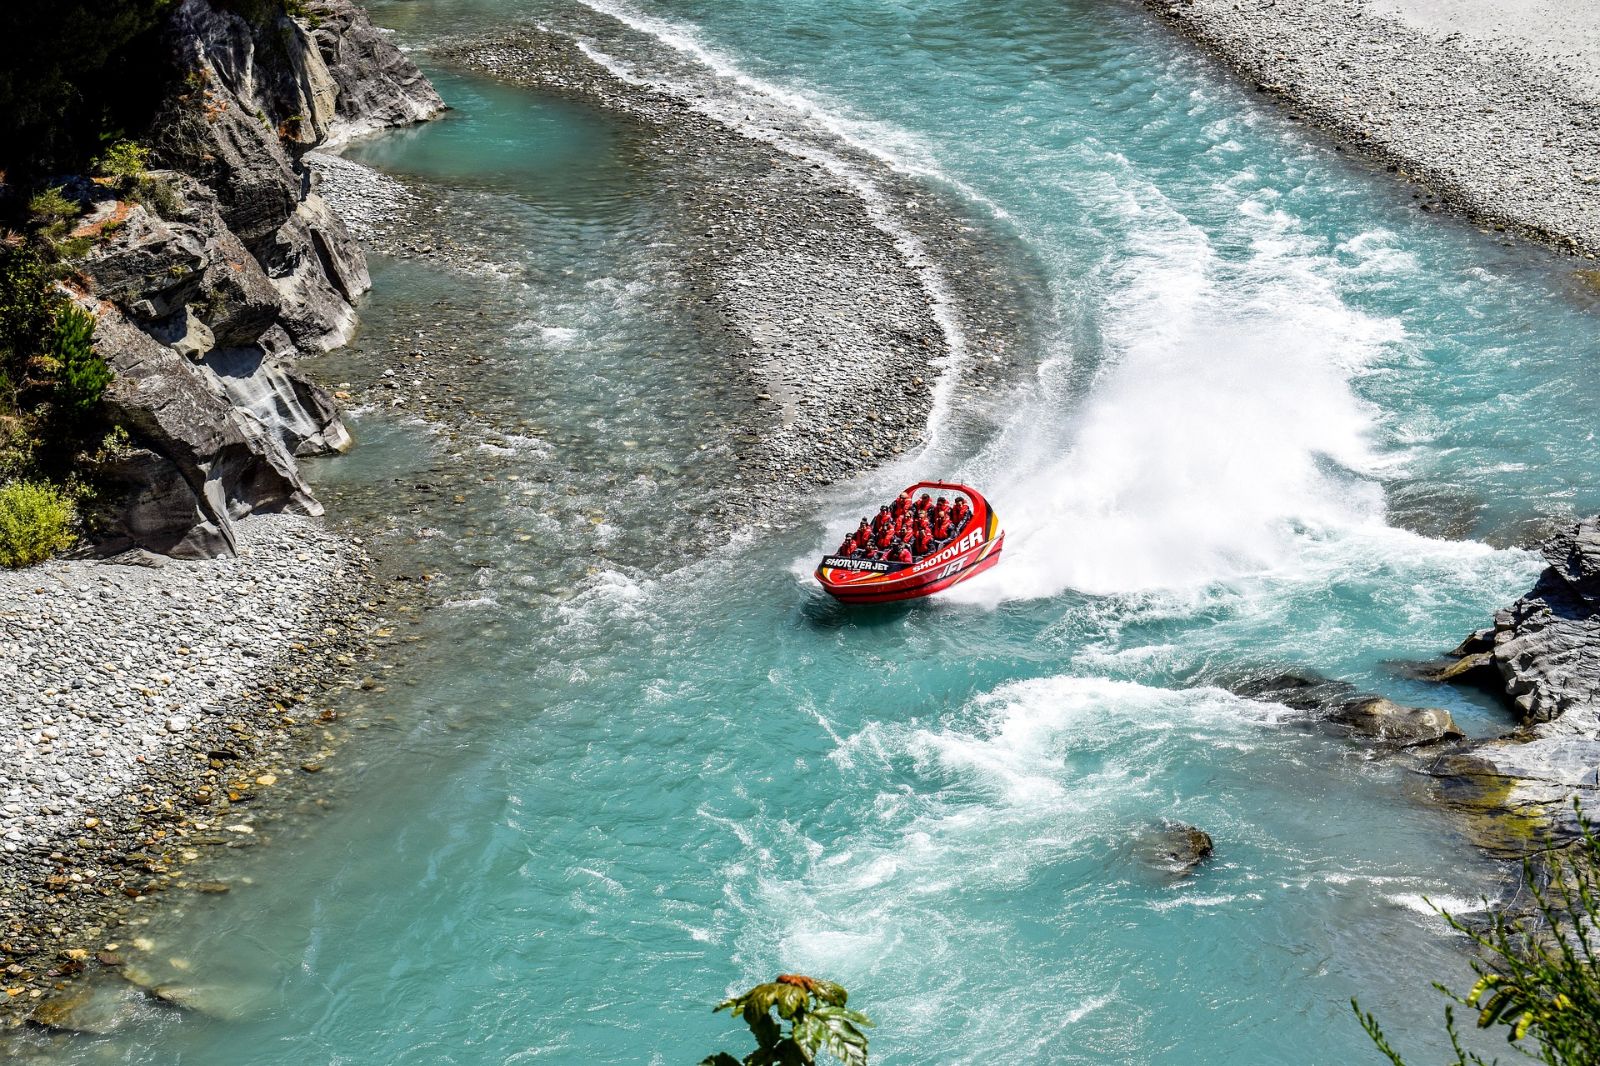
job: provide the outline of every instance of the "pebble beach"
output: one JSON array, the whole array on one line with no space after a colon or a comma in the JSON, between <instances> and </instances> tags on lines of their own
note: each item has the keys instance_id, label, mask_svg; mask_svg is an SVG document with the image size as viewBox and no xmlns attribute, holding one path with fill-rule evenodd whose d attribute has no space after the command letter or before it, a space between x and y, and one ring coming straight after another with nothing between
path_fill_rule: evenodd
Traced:
<instances>
[{"instance_id":1,"label":"pebble beach","mask_svg":"<svg viewBox=\"0 0 1600 1066\"><path fill-rule=\"evenodd\" d=\"M0 575L0 679L7 695L0 712L0 745L8 771L0 785L0 924L8 1001L29 1002L76 960L59 952L93 951L84 929L106 925L172 883L188 840L218 832L224 841L251 835L255 797L317 762L294 754L317 747L317 711L306 704L357 661L352 637L366 627L357 604L367 565L359 545L310 518L263 514L241 524L238 557L188 562L139 553L106 560L66 559Z\"/></svg>"},{"instance_id":2,"label":"pebble beach","mask_svg":"<svg viewBox=\"0 0 1600 1066\"><path fill-rule=\"evenodd\" d=\"M1593 6L1522 3L1513 6L1428 0L1145 0L1148 7L1259 89L1284 101L1292 118L1323 128L1342 144L1374 160L1413 185L1418 210L1454 209L1494 231L1522 235L1591 261L1600 253L1600 47L1600 15Z\"/></svg>"}]
</instances>

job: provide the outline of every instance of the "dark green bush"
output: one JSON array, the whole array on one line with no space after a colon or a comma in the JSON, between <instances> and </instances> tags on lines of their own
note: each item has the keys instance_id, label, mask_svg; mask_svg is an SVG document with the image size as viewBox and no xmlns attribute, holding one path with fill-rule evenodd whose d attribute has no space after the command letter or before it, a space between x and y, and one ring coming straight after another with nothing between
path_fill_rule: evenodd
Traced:
<instances>
[{"instance_id":1,"label":"dark green bush","mask_svg":"<svg viewBox=\"0 0 1600 1066\"><path fill-rule=\"evenodd\" d=\"M51 356L55 362L56 392L58 401L68 416L77 419L91 411L99 402L113 375L106 363L93 349L93 337L96 321L93 316L74 306L67 305L59 311L55 319Z\"/></svg>"},{"instance_id":2,"label":"dark green bush","mask_svg":"<svg viewBox=\"0 0 1600 1066\"><path fill-rule=\"evenodd\" d=\"M30 363L43 350L43 342L50 332L59 298L52 289L50 268L35 250L19 240L0 241L0 375L5 381L5 395L0 395L0 404L15 406L23 400L19 394L30 374Z\"/></svg>"},{"instance_id":3,"label":"dark green bush","mask_svg":"<svg viewBox=\"0 0 1600 1066\"><path fill-rule=\"evenodd\" d=\"M0 566L13 569L38 563L71 546L75 539L71 529L75 516L74 506L67 496L50 485L25 481L16 481L0 486Z\"/></svg>"}]
</instances>

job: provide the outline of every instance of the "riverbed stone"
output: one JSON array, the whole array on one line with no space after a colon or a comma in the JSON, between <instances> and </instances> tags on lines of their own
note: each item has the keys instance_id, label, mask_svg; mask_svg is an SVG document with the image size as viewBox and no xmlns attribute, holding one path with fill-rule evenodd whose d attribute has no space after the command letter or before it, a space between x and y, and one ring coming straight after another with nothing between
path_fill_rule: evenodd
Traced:
<instances>
[{"instance_id":1,"label":"riverbed stone","mask_svg":"<svg viewBox=\"0 0 1600 1066\"><path fill-rule=\"evenodd\" d=\"M1193 872L1214 853L1214 841L1208 833L1197 827L1184 822L1165 820L1141 833L1136 842L1136 850L1141 860L1153 870L1177 877L1185 877Z\"/></svg>"}]
</instances>

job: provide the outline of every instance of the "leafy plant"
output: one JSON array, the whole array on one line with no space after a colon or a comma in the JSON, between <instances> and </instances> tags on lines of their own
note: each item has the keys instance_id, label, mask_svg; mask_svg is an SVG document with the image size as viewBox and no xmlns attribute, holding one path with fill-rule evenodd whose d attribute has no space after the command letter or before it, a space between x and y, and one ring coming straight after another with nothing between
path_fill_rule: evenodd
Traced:
<instances>
[{"instance_id":1,"label":"leafy plant","mask_svg":"<svg viewBox=\"0 0 1600 1066\"><path fill-rule=\"evenodd\" d=\"M130 140L120 139L111 144L93 163L98 175L129 181L136 181L143 176L150 159L150 149Z\"/></svg>"},{"instance_id":2,"label":"leafy plant","mask_svg":"<svg viewBox=\"0 0 1600 1066\"><path fill-rule=\"evenodd\" d=\"M759 1045L742 1060L722 1051L703 1060L699 1066L811 1066L823 1050L846 1066L867 1066L868 1038L861 1029L874 1026L864 1014L846 1008L848 993L839 984L795 974L781 974L772 982L755 986L744 994L722 1002L714 1010L727 1010L743 1018Z\"/></svg>"},{"instance_id":3,"label":"leafy plant","mask_svg":"<svg viewBox=\"0 0 1600 1066\"><path fill-rule=\"evenodd\" d=\"M53 322L56 299L52 291L49 267L34 250L19 240L0 241L0 373L16 388L27 374L27 363L40 350ZM0 397L14 403L16 397Z\"/></svg>"},{"instance_id":4,"label":"leafy plant","mask_svg":"<svg viewBox=\"0 0 1600 1066\"><path fill-rule=\"evenodd\" d=\"M1590 1066L1600 1061L1600 963L1594 938L1600 934L1600 841L1574 801L1581 837L1566 853L1551 853L1546 860L1548 879L1544 884L1532 860L1523 861L1523 880L1535 905L1532 914L1511 918L1496 912L1487 931L1476 931L1441 909L1440 913L1453 928L1469 937L1483 954L1471 964L1478 980L1463 997L1436 983L1434 987L1457 1004L1476 1011L1478 1029L1503 1029L1510 1046L1521 1056L1553 1066ZM1378 1050L1395 1066L1406 1066L1402 1057L1390 1045L1377 1019L1352 1000L1352 1008ZM1462 1048L1452 1007L1445 1008L1445 1028L1455 1055L1452 1066L1489 1066L1482 1057Z\"/></svg>"},{"instance_id":5,"label":"leafy plant","mask_svg":"<svg viewBox=\"0 0 1600 1066\"><path fill-rule=\"evenodd\" d=\"M70 222L81 213L78 203L65 195L65 187L58 186L45 189L30 198L28 204L29 220L34 230L43 241L50 243L60 240L67 234Z\"/></svg>"},{"instance_id":6,"label":"leafy plant","mask_svg":"<svg viewBox=\"0 0 1600 1066\"><path fill-rule=\"evenodd\" d=\"M74 538L71 527L75 519L75 510L71 501L59 490L47 484L25 481L17 481L0 486L0 567L17 568L35 564L72 545Z\"/></svg>"},{"instance_id":7,"label":"leafy plant","mask_svg":"<svg viewBox=\"0 0 1600 1066\"><path fill-rule=\"evenodd\" d=\"M69 304L58 313L55 320L51 356L56 365L56 391L58 400L65 411L75 416L82 416L96 405L113 378L111 370L94 349L92 341L96 323L95 317Z\"/></svg>"},{"instance_id":8,"label":"leafy plant","mask_svg":"<svg viewBox=\"0 0 1600 1066\"><path fill-rule=\"evenodd\" d=\"M177 216L180 210L179 200L171 185L166 180L146 174L135 180L130 195L163 219L171 219Z\"/></svg>"}]
</instances>

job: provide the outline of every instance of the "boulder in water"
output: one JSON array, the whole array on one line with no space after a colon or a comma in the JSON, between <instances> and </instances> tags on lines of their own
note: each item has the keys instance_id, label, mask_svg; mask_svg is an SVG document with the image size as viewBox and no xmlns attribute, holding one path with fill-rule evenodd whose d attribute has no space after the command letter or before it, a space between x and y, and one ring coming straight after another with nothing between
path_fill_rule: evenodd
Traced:
<instances>
[{"instance_id":1,"label":"boulder in water","mask_svg":"<svg viewBox=\"0 0 1600 1066\"><path fill-rule=\"evenodd\" d=\"M1137 853L1146 865L1159 872L1178 877L1186 876L1213 854L1214 844L1210 834L1190 824L1169 820L1151 828L1141 835L1137 843Z\"/></svg>"},{"instance_id":2,"label":"boulder in water","mask_svg":"<svg viewBox=\"0 0 1600 1066\"><path fill-rule=\"evenodd\" d=\"M1404 705L1374 694L1360 692L1354 685L1303 671L1286 671L1236 680L1227 686L1237 694L1248 698L1279 703L1296 710L1309 712L1337 733L1353 739L1410 748L1465 736L1447 711L1441 708Z\"/></svg>"},{"instance_id":3,"label":"boulder in water","mask_svg":"<svg viewBox=\"0 0 1600 1066\"><path fill-rule=\"evenodd\" d=\"M1401 705L1382 697L1375 696L1349 701L1334 709L1327 720L1348 727L1350 737L1407 747L1435 743L1448 739L1459 739L1465 736L1446 709Z\"/></svg>"}]
</instances>

